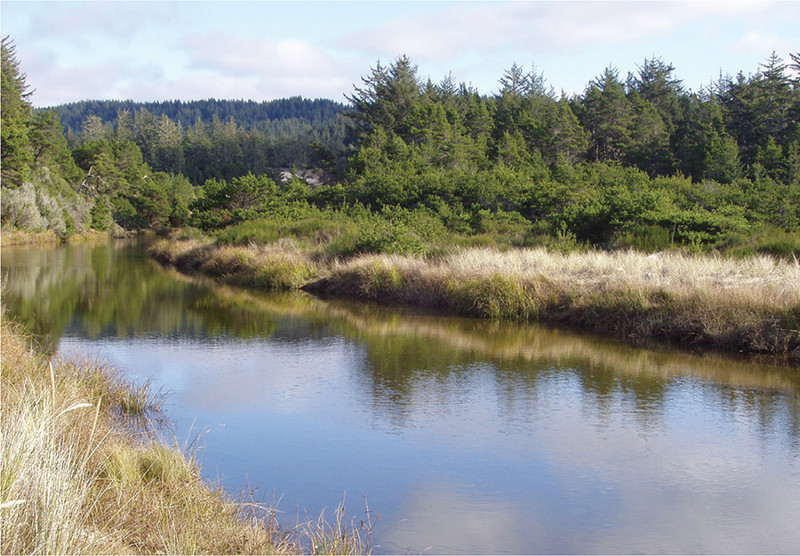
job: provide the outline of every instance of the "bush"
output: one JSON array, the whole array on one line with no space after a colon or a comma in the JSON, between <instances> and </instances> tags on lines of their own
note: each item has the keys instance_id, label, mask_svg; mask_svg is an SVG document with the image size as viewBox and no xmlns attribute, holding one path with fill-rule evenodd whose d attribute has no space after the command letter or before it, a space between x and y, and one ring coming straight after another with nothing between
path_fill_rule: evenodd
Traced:
<instances>
[{"instance_id":1,"label":"bush","mask_svg":"<svg viewBox=\"0 0 800 556\"><path fill-rule=\"evenodd\" d=\"M737 257L747 257L758 253L770 255L787 260L800 259L800 232L788 232L770 225L764 225L748 233L729 233L716 245L719 250L729 255Z\"/></svg>"},{"instance_id":2,"label":"bush","mask_svg":"<svg viewBox=\"0 0 800 556\"><path fill-rule=\"evenodd\" d=\"M226 228L217 234L217 243L227 245L244 245L251 243L267 244L277 241L281 236L280 226L277 222L263 219L257 219L240 223Z\"/></svg>"},{"instance_id":3,"label":"bush","mask_svg":"<svg viewBox=\"0 0 800 556\"><path fill-rule=\"evenodd\" d=\"M662 251L669 249L672 245L672 231L666 227L655 224L638 224L629 231L622 234L615 241L614 246L618 248L627 248L650 253Z\"/></svg>"},{"instance_id":4,"label":"bush","mask_svg":"<svg viewBox=\"0 0 800 556\"><path fill-rule=\"evenodd\" d=\"M103 198L97 197L90 212L90 227L98 231L107 231L111 226L113 222L111 211Z\"/></svg>"}]
</instances>

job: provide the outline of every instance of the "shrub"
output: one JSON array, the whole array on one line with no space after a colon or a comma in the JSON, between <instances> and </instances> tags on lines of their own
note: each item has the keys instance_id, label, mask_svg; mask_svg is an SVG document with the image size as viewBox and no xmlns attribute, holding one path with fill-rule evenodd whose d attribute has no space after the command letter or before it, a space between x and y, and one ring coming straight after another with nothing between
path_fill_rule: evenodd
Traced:
<instances>
[{"instance_id":1,"label":"shrub","mask_svg":"<svg viewBox=\"0 0 800 556\"><path fill-rule=\"evenodd\" d=\"M111 212L104 198L98 197L97 196L90 212L90 226L98 231L107 231L111 226L113 222Z\"/></svg>"},{"instance_id":2,"label":"shrub","mask_svg":"<svg viewBox=\"0 0 800 556\"><path fill-rule=\"evenodd\" d=\"M671 230L663 226L655 224L638 224L628 231L620 235L616 240L614 244L615 247L633 249L645 252L657 252L669 249L672 245L673 238Z\"/></svg>"}]
</instances>

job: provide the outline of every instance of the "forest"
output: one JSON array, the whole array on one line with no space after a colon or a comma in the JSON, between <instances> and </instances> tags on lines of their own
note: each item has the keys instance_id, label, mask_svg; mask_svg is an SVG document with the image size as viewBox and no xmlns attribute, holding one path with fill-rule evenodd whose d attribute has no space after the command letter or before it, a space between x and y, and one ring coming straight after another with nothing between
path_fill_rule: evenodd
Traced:
<instances>
[{"instance_id":1,"label":"forest","mask_svg":"<svg viewBox=\"0 0 800 556\"><path fill-rule=\"evenodd\" d=\"M721 77L699 93L685 89L672 64L653 56L625 76L610 66L589 81L582 95L557 95L541 73L515 64L500 74L499 92L487 96L447 75L437 83L420 77L414 63L404 56L372 68L346 96L347 104L298 97L265 103L215 100L184 102L87 101L45 109L32 108L29 88L11 39L2 42L2 229L51 230L61 237L88 231L195 228L232 242L269 241L299 232L329 238L334 255L372 252L425 254L442 245L544 246L551 249L715 250L739 256L759 252L791 257L800 255L800 53L791 54L787 62L774 53L750 73Z\"/></svg>"}]
</instances>

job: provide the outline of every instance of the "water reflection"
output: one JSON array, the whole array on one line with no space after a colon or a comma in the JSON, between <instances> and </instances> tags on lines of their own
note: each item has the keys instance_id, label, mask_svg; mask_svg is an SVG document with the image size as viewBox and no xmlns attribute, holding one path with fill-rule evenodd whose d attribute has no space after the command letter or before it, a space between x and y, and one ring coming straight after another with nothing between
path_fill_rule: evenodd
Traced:
<instances>
[{"instance_id":1,"label":"water reflection","mask_svg":"<svg viewBox=\"0 0 800 556\"><path fill-rule=\"evenodd\" d=\"M378 552L494 553L601 552L792 552L800 543L796 522L800 515L800 375L798 369L727 357L632 349L595 338L550 330L321 301L305 295L277 296L218 286L167 271L147 259L133 242L88 248L3 250L4 305L61 353L97 353L142 378L152 377L171 391L177 434L184 438L193 427L209 431L203 436L205 473L233 491L256 485L281 499L288 519L335 506L345 491L355 514L362 495L390 528L380 536Z\"/></svg>"}]
</instances>

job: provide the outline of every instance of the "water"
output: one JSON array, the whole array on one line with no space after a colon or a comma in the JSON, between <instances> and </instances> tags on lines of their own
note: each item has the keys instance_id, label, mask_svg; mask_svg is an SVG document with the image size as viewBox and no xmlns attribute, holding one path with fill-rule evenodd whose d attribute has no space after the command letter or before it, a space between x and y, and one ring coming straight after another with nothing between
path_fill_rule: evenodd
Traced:
<instances>
[{"instance_id":1,"label":"water","mask_svg":"<svg viewBox=\"0 0 800 556\"><path fill-rule=\"evenodd\" d=\"M741 359L632 349L596 338L548 330L317 300L306 295L266 295L185 278L150 261L134 242L89 247L2 249L2 270L8 281L2 296L8 312L28 324L51 350L66 356L97 356L109 361L137 380L149 380L169 391L170 438L197 450L206 477L234 493L251 492L257 500L273 502L288 525L316 518L324 508L328 518L344 499L348 516L365 520L368 504L376 553L797 553L800 544L800 370Z\"/></svg>"}]
</instances>

